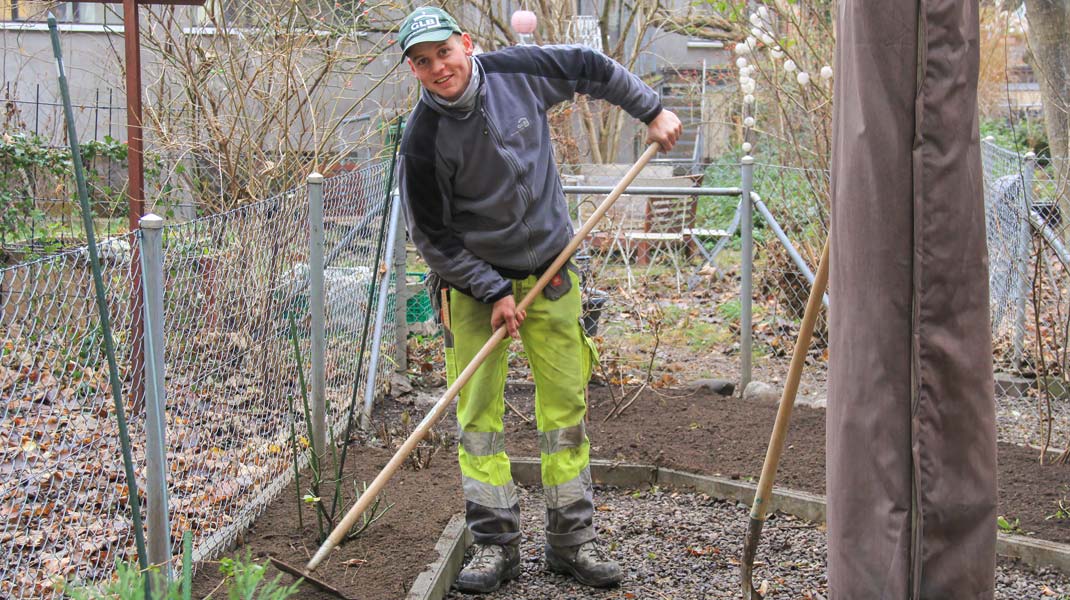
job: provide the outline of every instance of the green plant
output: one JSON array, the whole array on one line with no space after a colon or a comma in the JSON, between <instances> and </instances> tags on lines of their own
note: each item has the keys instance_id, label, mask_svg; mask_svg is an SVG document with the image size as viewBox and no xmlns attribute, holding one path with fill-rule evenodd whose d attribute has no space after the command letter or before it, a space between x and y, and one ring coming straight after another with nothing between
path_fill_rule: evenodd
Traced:
<instances>
[{"instance_id":1,"label":"green plant","mask_svg":"<svg viewBox=\"0 0 1070 600\"><path fill-rule=\"evenodd\" d=\"M136 564L123 562L116 565L116 572L113 579L100 586L92 587L66 583L62 587L65 594L74 600L144 600L147 584L146 575ZM185 600L190 597L192 586L192 534L188 531L183 534L182 543L183 547L181 572L178 580L167 582L166 589L158 591L152 595L155 600ZM150 570L150 577L157 578L162 575L157 567Z\"/></svg>"},{"instance_id":2,"label":"green plant","mask_svg":"<svg viewBox=\"0 0 1070 600\"><path fill-rule=\"evenodd\" d=\"M1043 121L1028 119L1016 119L1012 122L1006 119L984 119L980 124L980 133L982 137L992 137L995 144L1003 148L1023 153L1032 151L1039 157L1046 158L1050 156L1050 150L1046 131Z\"/></svg>"},{"instance_id":3,"label":"green plant","mask_svg":"<svg viewBox=\"0 0 1070 600\"><path fill-rule=\"evenodd\" d=\"M361 522L355 525L347 535L345 539L353 539L357 537L369 528L391 508L394 504L389 504L380 511L380 505L382 501L382 496L376 496L372 506L361 514ZM366 493L368 487L367 482L362 482L362 489L354 482L355 497L358 499Z\"/></svg>"},{"instance_id":4,"label":"green plant","mask_svg":"<svg viewBox=\"0 0 1070 600\"><path fill-rule=\"evenodd\" d=\"M302 504L310 504L316 512L319 537L321 542L327 539L327 529L333 529L341 514L335 510L339 505L337 501L341 496L342 477L333 480L335 503L328 509L322 487L326 482L323 478L324 460L326 456L319 455L315 450L314 444L303 445L308 457L311 474L308 492L303 496L299 497L297 507L300 521ZM290 312L289 317L290 333L295 359L298 365L298 379L307 440L314 440L314 435L308 389L304 375L304 363L301 353L295 316ZM355 538L366 530L394 505L390 504L379 510L383 497L377 496L373 504L362 516L362 522L355 525L347 534L347 539ZM291 423L290 441L293 452L295 479L300 488L300 479L297 466L301 453L294 428ZM328 444L331 449L332 472L336 471L339 460L334 450L336 446L332 430L330 430ZM362 495L362 491L356 487L357 499ZM363 493L368 490L365 482ZM289 408L293 412L292 401Z\"/></svg>"},{"instance_id":5,"label":"green plant","mask_svg":"<svg viewBox=\"0 0 1070 600\"><path fill-rule=\"evenodd\" d=\"M716 312L722 317L731 321L736 321L741 318L742 310L740 300L731 300L721 304L716 308Z\"/></svg>"},{"instance_id":6,"label":"green plant","mask_svg":"<svg viewBox=\"0 0 1070 600\"><path fill-rule=\"evenodd\" d=\"M1002 515L997 517L997 526L1000 531L1006 533L1014 533L1020 531L1020 519L1016 518L1012 521L1010 521Z\"/></svg>"},{"instance_id":7,"label":"green plant","mask_svg":"<svg viewBox=\"0 0 1070 600\"><path fill-rule=\"evenodd\" d=\"M1061 521L1070 520L1070 502L1064 499L1061 499L1056 502L1057 506L1057 510L1052 514L1047 516L1045 520L1052 520Z\"/></svg>"},{"instance_id":8,"label":"green plant","mask_svg":"<svg viewBox=\"0 0 1070 600\"><path fill-rule=\"evenodd\" d=\"M227 579L227 600L284 600L298 593L298 587L303 580L299 580L289 586L282 586L279 582L282 576L278 575L272 580L265 582L266 566L251 561L247 550L245 556L239 559L229 558L223 558L220 562L220 571Z\"/></svg>"},{"instance_id":9,"label":"green plant","mask_svg":"<svg viewBox=\"0 0 1070 600\"><path fill-rule=\"evenodd\" d=\"M65 589L65 593L75 600L143 600L145 596L145 573L139 570L136 564L126 563L119 563L116 568L115 578L99 587L76 587L72 589ZM162 598L166 600L182 600L182 591L179 582L170 582ZM152 596L157 599L161 598L161 594L157 593ZM159 574L154 570L154 576Z\"/></svg>"},{"instance_id":10,"label":"green plant","mask_svg":"<svg viewBox=\"0 0 1070 600\"><path fill-rule=\"evenodd\" d=\"M75 234L62 223L64 217L74 217L74 203L55 202L75 197L76 191L71 184L73 177L73 164L69 148L52 146L37 135L4 133L0 138L0 205L6 208L0 215L0 242L27 242L40 245L39 249L48 252L58 248L57 237ZM114 189L105 181L97 167L106 161L121 162L126 159L127 145L107 136L104 141L92 141L81 144L80 148L93 203L107 215L125 214L124 190ZM46 213L44 196L52 207ZM55 214L66 210L71 214Z\"/></svg>"}]
</instances>

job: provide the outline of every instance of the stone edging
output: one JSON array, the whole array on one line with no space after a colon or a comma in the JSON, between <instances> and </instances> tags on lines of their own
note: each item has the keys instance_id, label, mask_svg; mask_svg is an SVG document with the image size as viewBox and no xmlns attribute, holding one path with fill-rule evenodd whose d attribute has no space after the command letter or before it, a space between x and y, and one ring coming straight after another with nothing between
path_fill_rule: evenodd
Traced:
<instances>
[{"instance_id":1,"label":"stone edging","mask_svg":"<svg viewBox=\"0 0 1070 600\"><path fill-rule=\"evenodd\" d=\"M678 488L690 488L718 499L735 501L747 505L752 502L757 484L723 477L700 475L649 465L591 460L592 479L598 484L622 487L636 487L644 485L662 485ZM440 558L418 577L409 594L408 600L439 600L445 596L462 565L464 552L471 541L464 526L464 515L455 515L445 529L436 546ZM1070 574L1070 545L999 532L997 542L997 555L1016 558L1033 567L1051 567ZM825 497L811 493L782 489L774 489L770 510L778 510L812 522L825 523L826 511ZM519 484L536 486L541 484L539 459L514 457L511 461L514 480Z\"/></svg>"},{"instance_id":2,"label":"stone edging","mask_svg":"<svg viewBox=\"0 0 1070 600\"><path fill-rule=\"evenodd\" d=\"M440 600L445 596L461 569L466 548L471 544L471 536L466 529L464 514L455 514L446 526L435 547L438 559L416 578L406 600Z\"/></svg>"}]
</instances>

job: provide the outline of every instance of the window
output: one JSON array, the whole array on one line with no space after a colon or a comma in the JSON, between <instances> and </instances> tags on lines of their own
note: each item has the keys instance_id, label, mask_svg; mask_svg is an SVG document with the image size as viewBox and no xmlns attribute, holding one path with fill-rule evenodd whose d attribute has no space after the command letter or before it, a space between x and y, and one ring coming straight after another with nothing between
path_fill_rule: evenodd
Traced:
<instances>
[{"instance_id":1,"label":"window","mask_svg":"<svg viewBox=\"0 0 1070 600\"><path fill-rule=\"evenodd\" d=\"M117 25L122 23L121 6L99 3L77 2L58 2L43 0L0 0L0 21L45 22L50 11L54 14L58 22L65 23L108 25Z\"/></svg>"},{"instance_id":2,"label":"window","mask_svg":"<svg viewBox=\"0 0 1070 600\"><path fill-rule=\"evenodd\" d=\"M194 7L194 15L193 22L203 27L223 27L232 28L253 27L257 25L257 6L261 3L255 2L242 2L231 0L206 0L204 5Z\"/></svg>"}]
</instances>

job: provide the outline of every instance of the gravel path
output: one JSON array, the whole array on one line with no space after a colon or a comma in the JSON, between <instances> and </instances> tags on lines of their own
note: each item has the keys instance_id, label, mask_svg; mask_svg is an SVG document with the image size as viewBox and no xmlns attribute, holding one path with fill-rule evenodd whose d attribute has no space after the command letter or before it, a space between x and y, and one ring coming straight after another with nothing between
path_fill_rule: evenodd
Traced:
<instances>
[{"instance_id":1,"label":"gravel path","mask_svg":"<svg viewBox=\"0 0 1070 600\"><path fill-rule=\"evenodd\" d=\"M1031 397L1019 398L1003 396L996 398L996 409L999 440L1021 445L1041 446L1044 435L1041 426L1046 415L1046 408L1040 399ZM1070 401L1054 399L1051 401L1052 435L1050 447L1061 450L1070 445Z\"/></svg>"},{"instance_id":2,"label":"gravel path","mask_svg":"<svg viewBox=\"0 0 1070 600\"><path fill-rule=\"evenodd\" d=\"M492 595L471 596L454 592L448 597L455 600L469 598L528 600L598 598L678 599L707 598L718 599L739 598L739 549L745 534L748 509L700 494L654 489L634 491L611 488L596 489L597 522L603 543L625 571L625 580L618 589L594 590L580 586L569 578L542 571L543 511L540 490L520 489L524 536L521 549L522 575ZM812 524L786 516L771 518L764 529L755 570L756 583L767 580L771 598L816 600L828 598L825 571L825 532ZM1070 597L1070 575L1035 570L1002 559L997 570L997 600Z\"/></svg>"}]
</instances>

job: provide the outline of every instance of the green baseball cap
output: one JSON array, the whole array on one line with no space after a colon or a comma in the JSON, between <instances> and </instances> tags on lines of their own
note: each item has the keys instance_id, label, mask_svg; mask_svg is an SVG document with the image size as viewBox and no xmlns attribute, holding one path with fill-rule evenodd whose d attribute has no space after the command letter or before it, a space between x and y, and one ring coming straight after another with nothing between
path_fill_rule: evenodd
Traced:
<instances>
[{"instance_id":1,"label":"green baseball cap","mask_svg":"<svg viewBox=\"0 0 1070 600\"><path fill-rule=\"evenodd\" d=\"M438 42L446 40L454 33L462 33L455 19L445 11L437 7L429 6L416 9L403 20L397 35L397 39L403 54L416 44L424 42Z\"/></svg>"}]
</instances>

